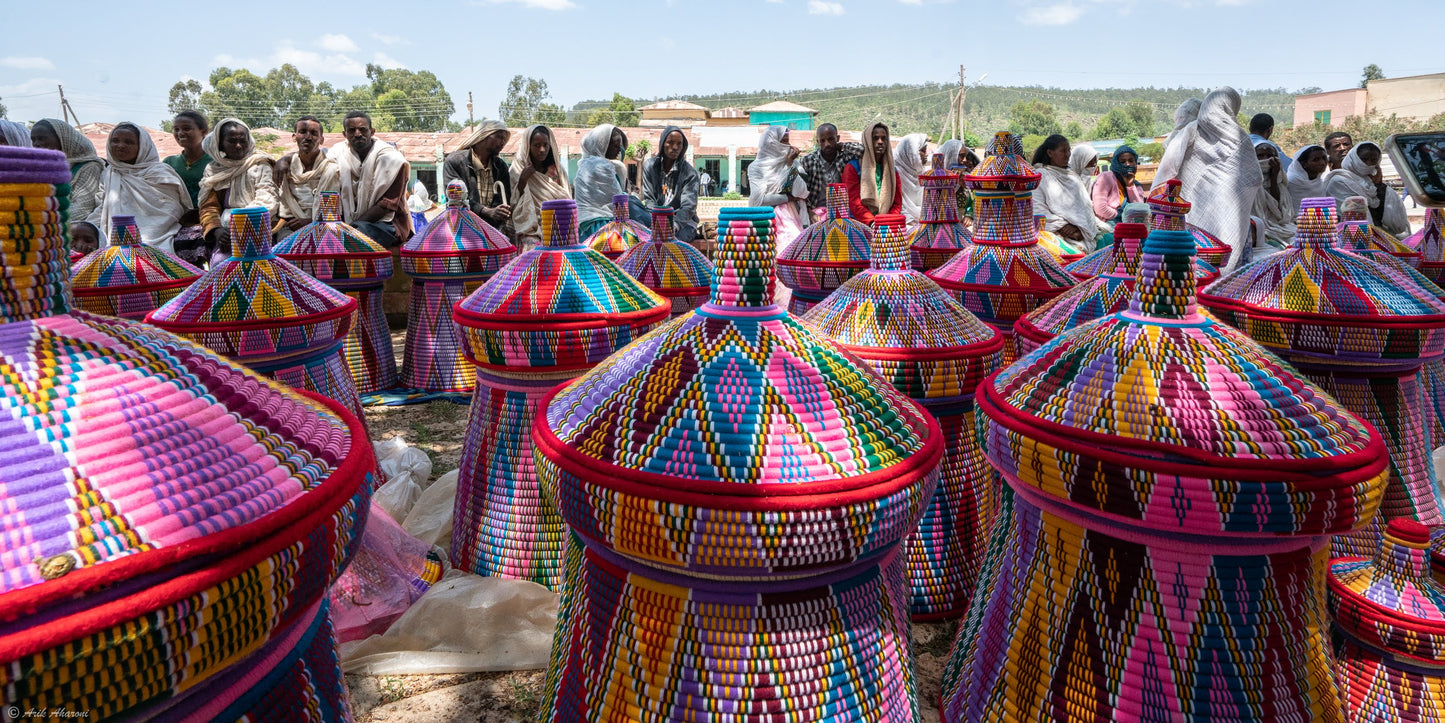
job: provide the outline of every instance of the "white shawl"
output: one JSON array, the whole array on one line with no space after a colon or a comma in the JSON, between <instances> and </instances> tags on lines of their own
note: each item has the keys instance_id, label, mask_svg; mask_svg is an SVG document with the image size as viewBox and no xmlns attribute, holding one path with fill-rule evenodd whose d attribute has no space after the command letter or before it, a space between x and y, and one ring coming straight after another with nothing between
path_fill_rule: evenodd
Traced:
<instances>
[{"instance_id":1,"label":"white shawl","mask_svg":"<svg viewBox=\"0 0 1445 723\"><path fill-rule=\"evenodd\" d=\"M1236 117L1242 103L1240 95L1232 87L1222 87L1212 92L1202 103L1197 119L1176 130L1171 136L1153 183L1155 189L1176 178L1181 181L1184 198L1193 204L1187 222L1219 238L1233 250L1223 271L1231 271L1241 264L1250 245L1250 213L1263 182L1255 154L1247 133L1237 124Z\"/></svg>"},{"instance_id":2,"label":"white shawl","mask_svg":"<svg viewBox=\"0 0 1445 723\"><path fill-rule=\"evenodd\" d=\"M526 128L521 137L518 149L509 167L513 192L511 221L518 238L541 239L540 213L542 202L549 200L558 200L572 198L566 168L567 161L556 141L555 136L551 129L538 123ZM525 189L518 191L521 173L533 165L530 152L531 137L540 129L545 128L558 176L556 180L539 170L531 176Z\"/></svg>"},{"instance_id":3,"label":"white shawl","mask_svg":"<svg viewBox=\"0 0 1445 723\"><path fill-rule=\"evenodd\" d=\"M766 197L780 196L790 168L786 160L791 147L782 141L788 130L785 126L768 126L759 137L757 153L747 172L749 178L750 206L774 205L790 201L791 197L779 199Z\"/></svg>"},{"instance_id":4,"label":"white shawl","mask_svg":"<svg viewBox=\"0 0 1445 723\"><path fill-rule=\"evenodd\" d=\"M1077 176L1085 193L1086 200L1088 200L1098 168L1097 163L1099 154L1090 144L1082 142L1072 146L1070 157L1068 163L1069 170ZM1094 172L1089 172L1090 163L1094 164ZM1093 215L1091 209L1090 218L1097 220Z\"/></svg>"},{"instance_id":5,"label":"white shawl","mask_svg":"<svg viewBox=\"0 0 1445 723\"><path fill-rule=\"evenodd\" d=\"M927 136L923 134L908 134L901 139L893 152L894 164L899 177L902 213L910 226L920 221L923 196L923 189L919 182L919 176L925 169L920 154L927 144Z\"/></svg>"},{"instance_id":6,"label":"white shawl","mask_svg":"<svg viewBox=\"0 0 1445 723\"><path fill-rule=\"evenodd\" d=\"M393 146L376 139L364 160L357 157L346 140L342 140L331 147L327 155L336 162L340 178L340 196L343 220L349 222L381 201L385 194L407 163L403 154ZM389 211L375 221L385 223L392 221L396 211Z\"/></svg>"},{"instance_id":7,"label":"white shawl","mask_svg":"<svg viewBox=\"0 0 1445 723\"><path fill-rule=\"evenodd\" d=\"M1033 197L1036 214L1042 214L1045 219L1044 229L1051 232L1057 232L1067 224L1072 224L1082 232L1085 242L1092 242L1099 232L1090 196L1084 187L1082 179L1069 168L1063 168L1043 163L1040 168L1042 179Z\"/></svg>"},{"instance_id":8,"label":"white shawl","mask_svg":"<svg viewBox=\"0 0 1445 723\"><path fill-rule=\"evenodd\" d=\"M1326 178L1328 174L1328 168L1317 177L1311 180L1303 165L1303 158L1312 149L1325 150L1321 145L1307 145L1296 152L1293 157L1293 161L1286 173L1288 189L1292 199L1297 202L1306 198L1317 198L1326 196ZM1292 213L1298 212L1295 208Z\"/></svg>"},{"instance_id":9,"label":"white shawl","mask_svg":"<svg viewBox=\"0 0 1445 723\"><path fill-rule=\"evenodd\" d=\"M1344 160L1341 168L1329 173L1326 182L1327 193L1342 204L1350 196L1360 196L1365 198L1371 210L1379 209L1382 201L1377 195L1375 185L1371 179L1377 167L1368 165L1359 157L1360 148L1373 145L1378 151L1378 145L1368 142L1364 142L1354 146ZM1387 187L1384 196L1384 212L1379 226L1388 232L1397 236L1409 235L1409 224L1404 205L1399 195ZM1373 224L1373 214L1369 217Z\"/></svg>"},{"instance_id":10,"label":"white shawl","mask_svg":"<svg viewBox=\"0 0 1445 723\"><path fill-rule=\"evenodd\" d=\"M616 127L611 124L603 124L594 128L586 134L581 142L582 156L579 162L576 177L573 181L573 195L577 205L579 222L586 222L601 218L612 218L612 196L625 194L623 182L625 173L620 162L607 159L605 155Z\"/></svg>"},{"instance_id":11,"label":"white shawl","mask_svg":"<svg viewBox=\"0 0 1445 723\"><path fill-rule=\"evenodd\" d=\"M5 119L0 119L0 144L21 147L32 147L29 131L22 123Z\"/></svg>"},{"instance_id":12,"label":"white shawl","mask_svg":"<svg viewBox=\"0 0 1445 723\"><path fill-rule=\"evenodd\" d=\"M291 219L316 220L318 214L320 193L324 191L337 191L340 187L340 169L324 147L319 149L319 155L311 170L305 170L298 153L291 156L286 175L282 178L278 191L281 217Z\"/></svg>"},{"instance_id":13,"label":"white shawl","mask_svg":"<svg viewBox=\"0 0 1445 723\"><path fill-rule=\"evenodd\" d=\"M198 204L203 203L217 191L229 189L226 206L231 209L258 206L265 207L274 213L278 207L270 167L274 162L272 158L256 150L255 142L248 125L237 119L229 118L220 121L202 141L202 148L213 160L207 165L199 185ZM242 160L236 160L226 157L221 150L221 131L234 123L246 130L247 143ZM266 166L263 173L252 172L260 165Z\"/></svg>"},{"instance_id":14,"label":"white shawl","mask_svg":"<svg viewBox=\"0 0 1445 723\"><path fill-rule=\"evenodd\" d=\"M171 167L161 161L156 146L148 133L133 123L125 122L115 126L107 143L107 155L110 160L101 177L102 190L101 203L88 219L99 228L111 230L113 216L134 215L143 243L167 252L173 252L172 240L181 227L180 217L193 206L188 191L182 179ZM116 131L128 128L138 136L139 150L134 164L117 161L111 142Z\"/></svg>"}]
</instances>

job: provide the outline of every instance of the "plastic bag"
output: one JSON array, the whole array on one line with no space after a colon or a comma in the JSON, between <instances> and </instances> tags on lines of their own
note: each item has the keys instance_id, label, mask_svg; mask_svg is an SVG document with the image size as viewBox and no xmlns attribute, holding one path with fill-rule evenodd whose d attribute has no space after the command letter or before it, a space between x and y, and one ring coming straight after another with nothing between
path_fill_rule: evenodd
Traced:
<instances>
[{"instance_id":1,"label":"plastic bag","mask_svg":"<svg viewBox=\"0 0 1445 723\"><path fill-rule=\"evenodd\" d=\"M450 553L452 536L455 499L459 470L454 470L445 474L423 491L403 521L402 526L410 535Z\"/></svg>"},{"instance_id":2,"label":"plastic bag","mask_svg":"<svg viewBox=\"0 0 1445 723\"><path fill-rule=\"evenodd\" d=\"M358 640L384 631L398 618L435 582L441 578L446 561L431 545L409 535L393 520L373 504L358 550L348 566L329 592L333 621L338 641Z\"/></svg>"},{"instance_id":3,"label":"plastic bag","mask_svg":"<svg viewBox=\"0 0 1445 723\"><path fill-rule=\"evenodd\" d=\"M430 459L424 452L409 445L399 436L374 445L380 469L387 480L373 495L373 502L384 510L397 522L403 520L429 483L432 467Z\"/></svg>"},{"instance_id":4,"label":"plastic bag","mask_svg":"<svg viewBox=\"0 0 1445 723\"><path fill-rule=\"evenodd\" d=\"M345 673L372 675L427 674L540 669L547 665L555 629L560 595L530 581L484 577L452 569L385 632L362 641L343 643L339 648Z\"/></svg>"}]
</instances>

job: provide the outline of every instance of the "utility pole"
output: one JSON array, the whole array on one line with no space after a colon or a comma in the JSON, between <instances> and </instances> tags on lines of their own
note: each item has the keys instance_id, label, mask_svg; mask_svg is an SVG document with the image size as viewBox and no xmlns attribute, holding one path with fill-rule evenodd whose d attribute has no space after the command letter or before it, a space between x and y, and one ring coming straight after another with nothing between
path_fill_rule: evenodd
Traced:
<instances>
[{"instance_id":1,"label":"utility pole","mask_svg":"<svg viewBox=\"0 0 1445 723\"><path fill-rule=\"evenodd\" d=\"M966 69L961 63L959 73L959 85L958 90L955 96L955 103L951 113L954 122L953 135L953 139L961 139L962 116L963 108L963 101L966 95L965 75Z\"/></svg>"},{"instance_id":2,"label":"utility pole","mask_svg":"<svg viewBox=\"0 0 1445 723\"><path fill-rule=\"evenodd\" d=\"M467 107L469 118L468 128L470 133L474 126L473 105L472 91L468 91L468 98Z\"/></svg>"},{"instance_id":3,"label":"utility pole","mask_svg":"<svg viewBox=\"0 0 1445 723\"><path fill-rule=\"evenodd\" d=\"M61 120L65 120L71 123L78 128L80 124L72 108L64 96L63 86L59 84L57 86L59 94L61 114Z\"/></svg>"}]
</instances>

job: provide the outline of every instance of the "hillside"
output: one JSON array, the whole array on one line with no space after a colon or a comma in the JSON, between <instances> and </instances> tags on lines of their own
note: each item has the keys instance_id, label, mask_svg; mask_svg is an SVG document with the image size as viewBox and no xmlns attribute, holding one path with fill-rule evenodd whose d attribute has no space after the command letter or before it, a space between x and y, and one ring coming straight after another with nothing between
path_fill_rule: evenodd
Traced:
<instances>
[{"instance_id":1,"label":"hillside","mask_svg":"<svg viewBox=\"0 0 1445 723\"><path fill-rule=\"evenodd\" d=\"M746 108L781 98L819 110L819 120L835 123L845 128L859 129L876 118L887 121L897 134L923 132L937 137L943 129L954 84L928 83L784 91L743 91L706 95L685 95L676 97L712 108L731 106ZM1190 97L1205 97L1208 88L1120 88L1073 90L1036 86L1018 87L984 85L969 90L964 118L970 133L980 136L1009 127L1008 110L1018 101L1041 100L1052 106L1062 126L1077 121L1087 138L1099 119L1112 108L1138 100L1152 105L1155 133L1166 133L1172 126L1172 113L1179 103ZM1245 118L1260 112L1270 113L1284 126L1293 118L1294 92L1281 89L1243 90ZM608 104L603 100L587 100L572 106L572 115L581 115ZM668 98L634 99L638 107ZM1319 89L1309 88L1298 92L1314 92Z\"/></svg>"}]
</instances>

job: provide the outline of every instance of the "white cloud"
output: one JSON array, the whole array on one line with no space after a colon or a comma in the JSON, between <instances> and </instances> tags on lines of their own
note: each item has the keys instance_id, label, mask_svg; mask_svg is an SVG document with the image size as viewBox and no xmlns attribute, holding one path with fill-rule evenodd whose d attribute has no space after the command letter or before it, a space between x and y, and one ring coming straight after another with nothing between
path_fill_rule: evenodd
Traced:
<instances>
[{"instance_id":1,"label":"white cloud","mask_svg":"<svg viewBox=\"0 0 1445 723\"><path fill-rule=\"evenodd\" d=\"M404 37L373 32L370 37L388 46L403 45L410 45L411 41Z\"/></svg>"},{"instance_id":2,"label":"white cloud","mask_svg":"<svg viewBox=\"0 0 1445 723\"><path fill-rule=\"evenodd\" d=\"M1066 25L1078 20L1083 13L1083 9L1069 2L1063 2L1057 4L1039 7L1037 6L1029 8L1019 19L1026 24L1055 26Z\"/></svg>"},{"instance_id":3,"label":"white cloud","mask_svg":"<svg viewBox=\"0 0 1445 723\"><path fill-rule=\"evenodd\" d=\"M808 5L808 13L816 15L843 15L846 11L844 7L838 2L827 2L823 0L809 0Z\"/></svg>"},{"instance_id":4,"label":"white cloud","mask_svg":"<svg viewBox=\"0 0 1445 723\"><path fill-rule=\"evenodd\" d=\"M480 2L474 0L474 4L520 4L527 8L548 10L552 11L569 10L578 6L570 0L481 0Z\"/></svg>"},{"instance_id":5,"label":"white cloud","mask_svg":"<svg viewBox=\"0 0 1445 723\"><path fill-rule=\"evenodd\" d=\"M378 52L374 54L372 62L384 68L389 69L405 68L404 64L388 55L382 52Z\"/></svg>"},{"instance_id":6,"label":"white cloud","mask_svg":"<svg viewBox=\"0 0 1445 723\"><path fill-rule=\"evenodd\" d=\"M320 38L318 44L324 50L336 53L346 53L355 52L360 49L355 42L346 35L342 34L323 34Z\"/></svg>"},{"instance_id":7,"label":"white cloud","mask_svg":"<svg viewBox=\"0 0 1445 723\"><path fill-rule=\"evenodd\" d=\"M296 47L290 40L282 40L275 45L270 55L266 57L239 57L224 53L213 56L214 65L235 69L244 68L261 75L284 64L290 63L303 73L314 78L318 76L327 77L345 76L350 77L361 77L365 75L365 64L349 55L342 53L324 53Z\"/></svg>"},{"instance_id":8,"label":"white cloud","mask_svg":"<svg viewBox=\"0 0 1445 723\"><path fill-rule=\"evenodd\" d=\"M52 70L55 66L51 61L44 57L30 56L14 56L8 57L0 58L0 67L3 67L22 70Z\"/></svg>"}]
</instances>

